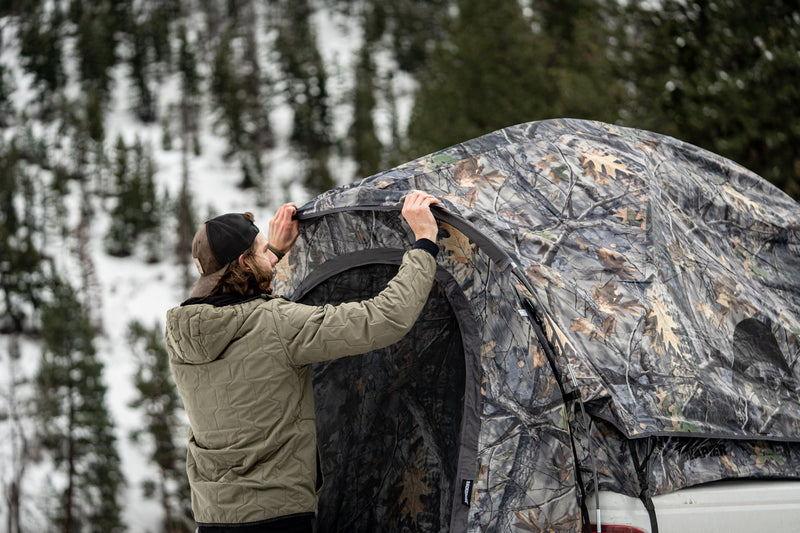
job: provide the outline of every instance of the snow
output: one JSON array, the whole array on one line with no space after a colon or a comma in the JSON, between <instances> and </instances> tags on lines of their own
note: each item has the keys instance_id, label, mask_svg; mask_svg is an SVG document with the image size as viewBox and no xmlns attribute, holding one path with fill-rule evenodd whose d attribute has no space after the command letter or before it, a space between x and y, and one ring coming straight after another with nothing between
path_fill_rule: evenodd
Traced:
<instances>
[{"instance_id":1,"label":"snow","mask_svg":"<svg viewBox=\"0 0 800 533\"><path fill-rule=\"evenodd\" d=\"M102 325L102 332L96 339L97 354L105 365L104 378L108 388L107 403L115 421L118 447L127 484L120 498L125 507L123 519L133 533L159 531L162 514L158 501L143 497L140 483L154 474L147 446L131 442L130 432L143 426L141 415L129 405L136 395L133 379L138 364L126 337L129 324L136 319L148 327L163 326L166 311L187 297L181 287L180 269L170 255L158 264L146 264L140 254L123 260L105 255L102 242L110 220L99 199L92 197L95 216L90 229L90 251L101 292L92 312ZM221 155L228 149L225 140L213 132L213 120L206 105L200 122L202 155L189 158L191 189L197 216L234 211L252 211L263 231L277 206L292 199L300 206L311 198L295 179L301 164L287 144L293 117L289 108L278 104L269 112L278 145L264 158L270 179L261 203L255 192L239 190L240 171L235 161L225 161ZM137 121L128 105L133 100L125 66L118 66L113 73L112 110L106 115L106 154L112 154L118 135L130 144L138 137L154 157L159 191L167 190L171 198L177 198L183 174L179 135L173 135L173 151L163 150L161 123L146 125ZM319 44L328 72L335 136L345 137L353 115L349 100L353 85L353 65L362 39L355 21L320 4L313 21L319 28ZM60 481L45 460L29 464L23 482L23 524L29 530L45 530L45 511L53 507L52 490ZM19 66L19 51L12 38L14 30L10 17L0 20L0 63L9 68L15 89L10 100L16 110L28 109L35 100L30 76ZM73 230L63 237L56 230L55 220L49 221L54 230L46 236L48 252L52 255L60 273L81 287L76 251L78 243ZM11 375L7 335L0 338L0 432L9 427L5 414ZM23 338L21 344L22 356L18 363L18 375L33 378L41 356L41 347L35 340ZM178 78L165 79L159 94L159 108L162 112L179 103ZM72 181L67 203L69 228L76 229L84 191ZM341 183L352 181L356 165L343 155L331 159L332 172ZM70 139L61 139L57 130L41 133L52 142L54 160L68 159ZM0 473L4 483L11 478L12 448L8 438L0 446ZM396 78L398 99L406 109L400 112L407 115L409 91L414 91L408 79ZM376 109L376 121L381 127L380 137L389 143L389 109ZM33 387L30 382L20 387L18 394L31 398ZM172 246L173 226L165 227L167 246ZM0 505L0 521L7 521L8 507ZM72 87L66 93L71 98L76 97L78 88ZM29 436L34 432L28 423L24 427Z\"/></svg>"},{"instance_id":2,"label":"snow","mask_svg":"<svg viewBox=\"0 0 800 533\"><path fill-rule=\"evenodd\" d=\"M182 297L174 288L178 286L175 267L165 262L155 265L138 264L123 260L109 258L97 262L97 273L103 287L103 323L106 334L99 338L97 344L98 352L105 366L105 380L109 387L107 398L110 410L116 422L118 448L127 485L121 501L125 502L124 523L131 525L131 531L157 531L162 515L158 502L153 499L147 500L142 496L141 483L154 473L153 467L148 458L150 451L129 438L131 431L143 427L139 413L128 406L137 394L132 380L138 363L130 350L126 337L128 325L131 321L138 320L150 328L156 323L162 324L167 309L175 305Z\"/></svg>"}]
</instances>

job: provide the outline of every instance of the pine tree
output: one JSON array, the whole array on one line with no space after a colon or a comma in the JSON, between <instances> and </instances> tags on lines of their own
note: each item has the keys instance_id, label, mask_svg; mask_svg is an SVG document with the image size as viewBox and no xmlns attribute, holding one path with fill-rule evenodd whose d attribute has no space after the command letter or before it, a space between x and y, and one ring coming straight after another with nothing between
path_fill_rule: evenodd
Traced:
<instances>
[{"instance_id":1,"label":"pine tree","mask_svg":"<svg viewBox=\"0 0 800 533\"><path fill-rule=\"evenodd\" d=\"M245 4L235 8L234 12L243 19L240 25L231 24L220 37L213 63L211 88L215 104L222 112L218 123L224 127L230 148L228 157L236 156L242 169L242 180L239 185L243 189L260 187L263 181L264 171L262 160L262 152L274 144L267 113L267 102L264 89L269 83L263 74L259 59L253 5Z\"/></svg>"},{"instance_id":2,"label":"pine tree","mask_svg":"<svg viewBox=\"0 0 800 533\"><path fill-rule=\"evenodd\" d=\"M52 518L55 526L65 532L84 531L103 533L122 531L121 512L118 496L124 481L116 448L112 421L105 402L106 388L102 380L103 364L97 359L94 344L95 332L72 287L63 281L55 280L52 285L52 300L42 307L41 313L43 352L39 369L36 376L37 394L37 415L40 426L39 434L43 448L51 454L55 466L65 479L65 486L60 496L60 507L55 510Z\"/></svg>"},{"instance_id":3,"label":"pine tree","mask_svg":"<svg viewBox=\"0 0 800 533\"><path fill-rule=\"evenodd\" d=\"M797 148L800 142L800 84L800 63L796 54L800 46L800 6L795 2L772 0L755 3L732 0L709 1L705 0L682 1L664 0L656 10L647 2L631 3L628 24L636 30L620 33L629 60L620 70L633 88L626 111L626 122L673 136L730 158L768 179L788 193L800 199L800 159Z\"/></svg>"},{"instance_id":4,"label":"pine tree","mask_svg":"<svg viewBox=\"0 0 800 533\"><path fill-rule=\"evenodd\" d=\"M105 237L105 249L108 254L117 257L126 257L132 255L135 238L127 211L130 206L127 202L134 200L130 192L131 186L129 156L129 150L122 137L118 136L115 146L114 166L112 171L114 178L114 186L113 197L115 201L115 205L110 214L110 225Z\"/></svg>"},{"instance_id":5,"label":"pine tree","mask_svg":"<svg viewBox=\"0 0 800 533\"><path fill-rule=\"evenodd\" d=\"M523 15L521 6L517 0L505 0L489 3L478 0L462 0L449 38L442 42L426 70L420 75L421 85L415 104L409 129L411 156L418 156L517 123L546 117L545 105L537 99L541 90L546 90L547 82L543 79L541 65L536 55L536 41L530 26Z\"/></svg>"},{"instance_id":6,"label":"pine tree","mask_svg":"<svg viewBox=\"0 0 800 533\"><path fill-rule=\"evenodd\" d=\"M129 157L129 150L122 136L118 135L115 145L112 172L114 180L114 185L115 194L119 194L125 187L131 172Z\"/></svg>"},{"instance_id":7,"label":"pine tree","mask_svg":"<svg viewBox=\"0 0 800 533\"><path fill-rule=\"evenodd\" d=\"M384 168L392 168L401 164L404 160L404 155L406 152L406 144L407 140L405 136L401 131L400 120L397 97L395 89L395 78L394 73L389 73L385 80L382 81L380 91L384 96L389 113L389 128L391 136L391 140L389 144L385 149L385 161Z\"/></svg>"},{"instance_id":8,"label":"pine tree","mask_svg":"<svg viewBox=\"0 0 800 533\"><path fill-rule=\"evenodd\" d=\"M41 6L29 2L21 15L20 40L22 63L25 68L33 74L35 84L39 86L39 101L43 104L42 113L46 117L52 107L53 94L62 89L66 83L62 53L62 29L63 15L57 5L46 15Z\"/></svg>"},{"instance_id":9,"label":"pine tree","mask_svg":"<svg viewBox=\"0 0 800 533\"><path fill-rule=\"evenodd\" d=\"M435 50L435 45L441 38L449 23L449 13L456 2L452 0L397 0L390 2L379 0L368 0L364 5L365 17L364 27L366 42L371 43L379 42L383 35L388 34L394 58L402 71L416 74L427 64Z\"/></svg>"},{"instance_id":10,"label":"pine tree","mask_svg":"<svg viewBox=\"0 0 800 533\"><path fill-rule=\"evenodd\" d=\"M262 159L263 151L274 146L274 142L271 125L268 118L268 103L265 88L269 86L269 80L263 72L260 62L257 35L256 17L251 4L248 10L249 22L246 27L244 38L244 55L243 59L244 71L242 80L246 101L246 145L243 156L244 164L250 163L250 171L255 175L248 179L243 179L240 188L259 187L263 184L265 171Z\"/></svg>"},{"instance_id":11,"label":"pine tree","mask_svg":"<svg viewBox=\"0 0 800 533\"><path fill-rule=\"evenodd\" d=\"M139 444L149 441L152 445L151 461L157 466L158 479L147 483L149 495L152 487L156 491L164 513L164 533L192 532L188 480L185 470L185 451L176 442L176 432L181 426L179 418L183 408L171 374L161 326L156 323L151 329L138 322L131 322L128 331L128 340L140 361L134 381L139 396L131 403L131 407L142 410L144 415L145 427L131 436Z\"/></svg>"},{"instance_id":12,"label":"pine tree","mask_svg":"<svg viewBox=\"0 0 800 533\"><path fill-rule=\"evenodd\" d=\"M180 104L181 136L192 140L193 154L201 155L201 149L199 141L198 121L197 117L200 111L200 86L201 78L198 71L197 60L194 51L194 43L190 42L186 25L180 25L178 32L179 45L178 58L178 68L181 78L181 90L182 96Z\"/></svg>"},{"instance_id":13,"label":"pine tree","mask_svg":"<svg viewBox=\"0 0 800 533\"><path fill-rule=\"evenodd\" d=\"M235 29L232 25L221 36L213 61L211 83L211 91L215 104L221 111L219 122L223 127L230 147L229 156L243 148L245 143L244 109L245 111L244 91L235 59L234 48Z\"/></svg>"},{"instance_id":14,"label":"pine tree","mask_svg":"<svg viewBox=\"0 0 800 533\"><path fill-rule=\"evenodd\" d=\"M175 242L175 256L182 271L182 279L184 292L188 293L191 289L194 277L194 265L191 259L191 249L196 227L196 219L194 209L194 202L190 186L189 157L189 141L190 133L188 128L186 115L188 110L182 106L182 126L181 179L181 187L174 210L177 224L177 238Z\"/></svg>"},{"instance_id":15,"label":"pine tree","mask_svg":"<svg viewBox=\"0 0 800 533\"><path fill-rule=\"evenodd\" d=\"M0 128L6 128L11 124L13 119L12 115L14 112L13 107L11 103L10 96L14 91L14 81L10 72L7 66L3 64L0 64Z\"/></svg>"},{"instance_id":16,"label":"pine tree","mask_svg":"<svg viewBox=\"0 0 800 533\"><path fill-rule=\"evenodd\" d=\"M313 191L321 192L335 185L328 166L328 158L331 147L329 107L325 66L319 51L316 38L311 23L311 8L308 0L282 0L276 5L277 36L275 44L283 71L287 79L286 94L294 113L291 140L301 159L307 162L304 180L306 186Z\"/></svg>"},{"instance_id":17,"label":"pine tree","mask_svg":"<svg viewBox=\"0 0 800 533\"><path fill-rule=\"evenodd\" d=\"M172 37L170 29L171 24L180 19L181 9L181 4L180 0L160 0L150 7L150 10L146 18L147 24L150 29L149 35L150 39L150 44L153 54L153 60L158 64L170 65L172 61Z\"/></svg>"},{"instance_id":18,"label":"pine tree","mask_svg":"<svg viewBox=\"0 0 800 533\"><path fill-rule=\"evenodd\" d=\"M358 64L356 68L356 85L354 93L354 117L349 136L353 145L353 157L357 164L357 177L367 177L379 171L381 164L382 146L377 136L372 116L376 103L375 93L376 89L374 81L375 71L368 44L361 48Z\"/></svg>"},{"instance_id":19,"label":"pine tree","mask_svg":"<svg viewBox=\"0 0 800 533\"><path fill-rule=\"evenodd\" d=\"M94 209L91 200L91 195L87 189L85 181L80 181L80 217L75 230L76 244L75 251L78 261L79 274L81 283L80 290L83 296L83 301L87 319L96 331L102 331L104 315L103 311L102 286L97 275L94 256L91 252L90 229L93 225Z\"/></svg>"},{"instance_id":20,"label":"pine tree","mask_svg":"<svg viewBox=\"0 0 800 533\"><path fill-rule=\"evenodd\" d=\"M44 261L42 253L34 242L41 229L33 214L36 187L31 176L24 172L20 163L20 154L15 141L6 145L0 139L0 258L0 295L3 299L0 303L0 329L11 332L21 332L31 328L30 313L40 300L45 281L43 277Z\"/></svg>"},{"instance_id":21,"label":"pine tree","mask_svg":"<svg viewBox=\"0 0 800 533\"><path fill-rule=\"evenodd\" d=\"M131 55L129 61L131 69L131 76L136 93L136 101L133 105L136 114L141 122L150 123L156 120L156 101L151 84L150 70L152 61L150 43L151 20L141 23L134 23L131 35Z\"/></svg>"},{"instance_id":22,"label":"pine tree","mask_svg":"<svg viewBox=\"0 0 800 533\"><path fill-rule=\"evenodd\" d=\"M177 238L175 242L175 256L182 272L181 278L184 292L189 294L196 275L195 267L191 259L191 248L197 225L196 217L194 209L194 201L189 186L188 159L185 154L182 160L182 172L181 189L177 198L175 208L177 227Z\"/></svg>"},{"instance_id":23,"label":"pine tree","mask_svg":"<svg viewBox=\"0 0 800 533\"><path fill-rule=\"evenodd\" d=\"M2 0L0 3L0 16L11 15L18 15L24 12L28 0Z\"/></svg>"},{"instance_id":24,"label":"pine tree","mask_svg":"<svg viewBox=\"0 0 800 533\"><path fill-rule=\"evenodd\" d=\"M415 157L517 123L560 117L586 118L614 122L618 118L623 82L615 78L614 65L607 50L611 43L616 2L604 0L570 0L567 4L553 0L541 0L529 3L530 12L524 11L517 0L506 0L490 3L477 0L461 0L450 31L440 41L433 56L419 75L420 85L409 127L409 157Z\"/></svg>"},{"instance_id":25,"label":"pine tree","mask_svg":"<svg viewBox=\"0 0 800 533\"><path fill-rule=\"evenodd\" d=\"M174 105L169 105L167 113L162 114L162 117L160 121L161 133L161 148L165 151L171 151L173 148L173 139L172 122L174 118Z\"/></svg>"},{"instance_id":26,"label":"pine tree","mask_svg":"<svg viewBox=\"0 0 800 533\"><path fill-rule=\"evenodd\" d=\"M160 242L160 228L163 215L162 203L158 197L155 182L155 168L152 158L146 150L140 139L137 138L132 147L128 148L120 135L115 146L115 162L113 172L115 179L115 190L113 194L115 204L111 212L111 222L105 238L106 251L111 255L119 257L127 257L133 253L137 243L145 241L155 244ZM159 249L148 248L148 260L155 261L161 256Z\"/></svg>"},{"instance_id":27,"label":"pine tree","mask_svg":"<svg viewBox=\"0 0 800 533\"><path fill-rule=\"evenodd\" d=\"M200 148L198 137L197 116L199 108L200 82L196 60L186 27L182 25L179 30L180 47L178 57L179 70L181 74L181 90L182 96L179 108L180 116L181 160L181 187L173 210L176 215L177 237L175 244L175 256L182 272L181 276L184 292L188 293L192 287L194 267L190 252L196 225L190 182L189 154L192 146L195 154L199 156Z\"/></svg>"},{"instance_id":28,"label":"pine tree","mask_svg":"<svg viewBox=\"0 0 800 533\"><path fill-rule=\"evenodd\" d=\"M139 203L131 206L131 212L134 223L134 230L137 239L157 228L160 224L159 202L155 182L156 167L152 156L141 140L137 136L132 149L134 160L132 186L137 188L132 194Z\"/></svg>"},{"instance_id":29,"label":"pine tree","mask_svg":"<svg viewBox=\"0 0 800 533\"><path fill-rule=\"evenodd\" d=\"M144 162L144 173L143 178L145 203L146 208L142 210L142 226L140 237L145 249L145 260L149 263L156 263L160 261L163 255L163 223L167 203L166 190L160 198L155 181L156 169L152 155L148 154Z\"/></svg>"},{"instance_id":30,"label":"pine tree","mask_svg":"<svg viewBox=\"0 0 800 533\"><path fill-rule=\"evenodd\" d=\"M86 93L85 100L85 117L83 126L90 139L96 143L102 143L105 137L105 132L104 117L105 113L104 104L104 96L101 91L95 88L89 88Z\"/></svg>"},{"instance_id":31,"label":"pine tree","mask_svg":"<svg viewBox=\"0 0 800 533\"><path fill-rule=\"evenodd\" d=\"M103 107L109 98L111 78L110 69L117 63L117 44L118 18L109 0L89 1L73 0L70 6L70 15L73 22L77 24L76 55L78 62L80 78L86 90L90 91L98 106Z\"/></svg>"},{"instance_id":32,"label":"pine tree","mask_svg":"<svg viewBox=\"0 0 800 533\"><path fill-rule=\"evenodd\" d=\"M620 72L614 43L619 41L621 6L617 0L539 0L533 4L532 23L539 29L535 33L538 60L544 66L543 81L535 98L545 118L567 117L592 119L613 123L619 120L621 107L625 101L624 80Z\"/></svg>"}]
</instances>

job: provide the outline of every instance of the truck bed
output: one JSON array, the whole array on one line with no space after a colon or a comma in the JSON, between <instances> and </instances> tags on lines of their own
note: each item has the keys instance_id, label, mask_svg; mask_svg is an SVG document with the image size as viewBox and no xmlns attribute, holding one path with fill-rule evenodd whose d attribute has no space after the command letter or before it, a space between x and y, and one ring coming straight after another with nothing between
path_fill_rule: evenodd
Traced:
<instances>
[{"instance_id":1,"label":"truck bed","mask_svg":"<svg viewBox=\"0 0 800 533\"><path fill-rule=\"evenodd\" d=\"M752 533L756 532L773 533L800 533L800 481L768 480L734 480L711 483L657 496L653 498L660 533ZM646 533L651 533L649 518L642 502L637 498L611 492L600 491L602 525L632 526ZM592 523L596 519L594 494L587 498Z\"/></svg>"}]
</instances>

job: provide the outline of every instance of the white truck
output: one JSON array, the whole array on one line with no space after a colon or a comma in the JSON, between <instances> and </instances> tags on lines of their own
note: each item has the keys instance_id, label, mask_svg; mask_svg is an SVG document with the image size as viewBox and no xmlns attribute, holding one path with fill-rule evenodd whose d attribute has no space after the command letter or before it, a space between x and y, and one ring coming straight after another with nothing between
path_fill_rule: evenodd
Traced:
<instances>
[{"instance_id":1,"label":"white truck","mask_svg":"<svg viewBox=\"0 0 800 533\"><path fill-rule=\"evenodd\" d=\"M800 480L730 480L710 483L652 497L657 519L658 533L791 533L800 532ZM593 530L608 533L652 533L649 515L642 502L637 498L606 491L600 491L601 527L596 527L596 507L594 495L590 495L587 502L594 526Z\"/></svg>"}]
</instances>

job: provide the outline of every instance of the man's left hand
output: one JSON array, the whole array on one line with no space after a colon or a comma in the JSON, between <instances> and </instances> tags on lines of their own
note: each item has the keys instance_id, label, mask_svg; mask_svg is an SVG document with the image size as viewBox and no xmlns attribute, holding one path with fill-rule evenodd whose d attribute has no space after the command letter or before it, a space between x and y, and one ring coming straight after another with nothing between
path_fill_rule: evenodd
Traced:
<instances>
[{"instance_id":1,"label":"man's left hand","mask_svg":"<svg viewBox=\"0 0 800 533\"><path fill-rule=\"evenodd\" d=\"M297 205L291 202L281 206L277 211L275 216L269 221L268 240L269 244L283 253L287 253L294 244L299 235L299 222L293 218L297 210Z\"/></svg>"}]
</instances>

